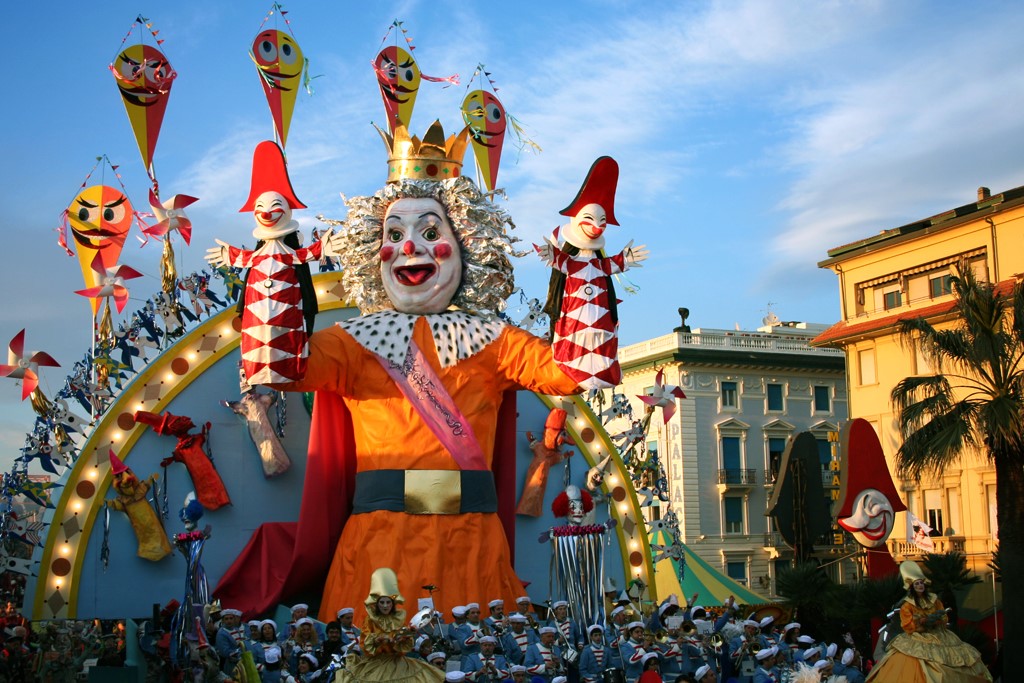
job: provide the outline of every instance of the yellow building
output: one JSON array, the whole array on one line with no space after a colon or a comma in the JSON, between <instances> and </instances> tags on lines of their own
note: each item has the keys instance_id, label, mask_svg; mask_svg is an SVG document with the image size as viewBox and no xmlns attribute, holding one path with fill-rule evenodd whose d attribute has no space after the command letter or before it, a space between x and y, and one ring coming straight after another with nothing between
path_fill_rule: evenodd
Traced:
<instances>
[{"instance_id":1,"label":"yellow building","mask_svg":"<svg viewBox=\"0 0 1024 683\"><path fill-rule=\"evenodd\" d=\"M933 372L928 359L901 343L894 327L900 319L923 316L939 328L953 324L950 268L965 260L980 278L1008 291L1024 271L1024 186L992 196L987 188L979 188L977 201L904 226L885 230L869 238L830 250L820 265L838 274L842 320L815 338L814 345L842 348L846 354L850 417L862 417L876 427L891 471L895 471L892 458L901 441L889 395L895 384L906 376ZM967 553L970 568L984 574L997 538L994 468L981 453L974 453L936 477L914 481L894 479L910 511L934 529L935 552L957 550ZM888 545L897 561L924 552L906 541L906 516L900 515Z\"/></svg>"}]
</instances>

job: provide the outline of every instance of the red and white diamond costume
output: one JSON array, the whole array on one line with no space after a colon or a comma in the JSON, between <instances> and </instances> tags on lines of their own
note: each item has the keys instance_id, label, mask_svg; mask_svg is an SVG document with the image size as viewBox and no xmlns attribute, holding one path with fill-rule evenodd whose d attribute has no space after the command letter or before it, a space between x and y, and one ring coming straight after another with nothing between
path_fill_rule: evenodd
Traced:
<instances>
[{"instance_id":1,"label":"red and white diamond costume","mask_svg":"<svg viewBox=\"0 0 1024 683\"><path fill-rule=\"evenodd\" d=\"M257 251L228 247L228 264L234 267L251 268L244 296L244 309L242 315L241 351L244 371L250 384L269 384L293 381L304 377L308 347L299 283L294 266L321 259L323 243L319 242L307 248L292 249L278 239L270 239Z\"/></svg>"},{"instance_id":2,"label":"red and white diamond costume","mask_svg":"<svg viewBox=\"0 0 1024 683\"><path fill-rule=\"evenodd\" d=\"M624 271L625 252L612 257L601 257L598 252L583 250L573 256L557 247L552 247L552 267L566 276L559 315L554 324L553 347L553 359L561 365L564 371L585 389L614 387L621 382L621 371L617 358L617 321L613 319L608 299L615 294L609 291L606 283L609 276Z\"/></svg>"}]
</instances>

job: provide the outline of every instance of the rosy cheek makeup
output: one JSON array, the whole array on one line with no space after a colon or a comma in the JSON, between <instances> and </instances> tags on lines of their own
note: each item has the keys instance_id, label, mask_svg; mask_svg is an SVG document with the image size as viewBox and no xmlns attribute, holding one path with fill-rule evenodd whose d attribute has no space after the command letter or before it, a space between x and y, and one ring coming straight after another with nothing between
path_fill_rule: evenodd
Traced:
<instances>
[{"instance_id":1,"label":"rosy cheek makeup","mask_svg":"<svg viewBox=\"0 0 1024 683\"><path fill-rule=\"evenodd\" d=\"M439 260L445 259L451 256L452 252L452 247L447 243L440 243L434 247L434 251L435 257Z\"/></svg>"},{"instance_id":2,"label":"rosy cheek makeup","mask_svg":"<svg viewBox=\"0 0 1024 683\"><path fill-rule=\"evenodd\" d=\"M379 253L380 257L383 262L389 262L393 257L396 249L392 246L388 245L381 248Z\"/></svg>"}]
</instances>

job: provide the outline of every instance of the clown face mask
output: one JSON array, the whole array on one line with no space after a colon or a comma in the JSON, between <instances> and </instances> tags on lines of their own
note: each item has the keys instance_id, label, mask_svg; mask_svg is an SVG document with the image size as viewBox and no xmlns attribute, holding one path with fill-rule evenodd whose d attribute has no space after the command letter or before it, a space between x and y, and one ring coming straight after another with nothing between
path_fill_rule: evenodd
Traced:
<instances>
[{"instance_id":1,"label":"clown face mask","mask_svg":"<svg viewBox=\"0 0 1024 683\"><path fill-rule=\"evenodd\" d=\"M253 213L258 227L251 233L258 239L264 240L279 238L297 230L297 222L291 220L292 210L286 198L277 192L270 191L262 194L255 200Z\"/></svg>"},{"instance_id":2,"label":"clown face mask","mask_svg":"<svg viewBox=\"0 0 1024 683\"><path fill-rule=\"evenodd\" d=\"M564 230L563 237L569 243L581 249L596 250L603 249L605 242L603 234L607 226L606 210L601 206L593 203L583 206L577 214L573 216L569 224Z\"/></svg>"},{"instance_id":3,"label":"clown face mask","mask_svg":"<svg viewBox=\"0 0 1024 683\"><path fill-rule=\"evenodd\" d=\"M884 494L875 489L865 489L858 494L853 503L853 514L849 517L838 520L838 524L851 533L860 544L866 547L877 547L885 543L891 532L895 514L892 504Z\"/></svg>"},{"instance_id":4,"label":"clown face mask","mask_svg":"<svg viewBox=\"0 0 1024 683\"><path fill-rule=\"evenodd\" d=\"M448 308L461 282L462 270L461 250L444 209L438 201L430 198L404 198L396 201L388 208L385 218L381 251L381 275L385 292L397 311L415 314L430 314L442 312Z\"/></svg>"}]
</instances>

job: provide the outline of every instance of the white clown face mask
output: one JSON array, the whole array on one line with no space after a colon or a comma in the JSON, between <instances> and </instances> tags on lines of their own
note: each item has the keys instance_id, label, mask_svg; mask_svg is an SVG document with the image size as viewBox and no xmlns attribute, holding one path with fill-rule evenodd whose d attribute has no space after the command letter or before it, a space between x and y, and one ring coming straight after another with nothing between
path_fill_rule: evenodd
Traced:
<instances>
[{"instance_id":1,"label":"white clown face mask","mask_svg":"<svg viewBox=\"0 0 1024 683\"><path fill-rule=\"evenodd\" d=\"M875 489L865 489L858 494L854 500L850 517L839 519L838 524L851 533L860 544L865 547L877 547L885 543L891 532L895 514L891 503L884 494Z\"/></svg>"},{"instance_id":2,"label":"white clown face mask","mask_svg":"<svg viewBox=\"0 0 1024 683\"><path fill-rule=\"evenodd\" d=\"M380 251L382 281L385 292L397 311L412 314L431 314L443 312L448 308L461 283L462 271L461 250L443 206L433 198L402 198L390 205L385 216L382 243Z\"/></svg>"},{"instance_id":3,"label":"white clown face mask","mask_svg":"<svg viewBox=\"0 0 1024 683\"><path fill-rule=\"evenodd\" d=\"M254 203L254 216L257 226L252 235L258 239L275 239L294 232L298 227L298 223L292 220L292 210L286 198L282 195L272 190L259 195Z\"/></svg>"},{"instance_id":4,"label":"white clown face mask","mask_svg":"<svg viewBox=\"0 0 1024 683\"><path fill-rule=\"evenodd\" d=\"M581 249L596 250L603 249L605 242L603 234L607 227L607 218L605 209L601 205L592 203L583 206L577 214L571 218L569 225L565 227L563 237L569 243Z\"/></svg>"}]
</instances>

